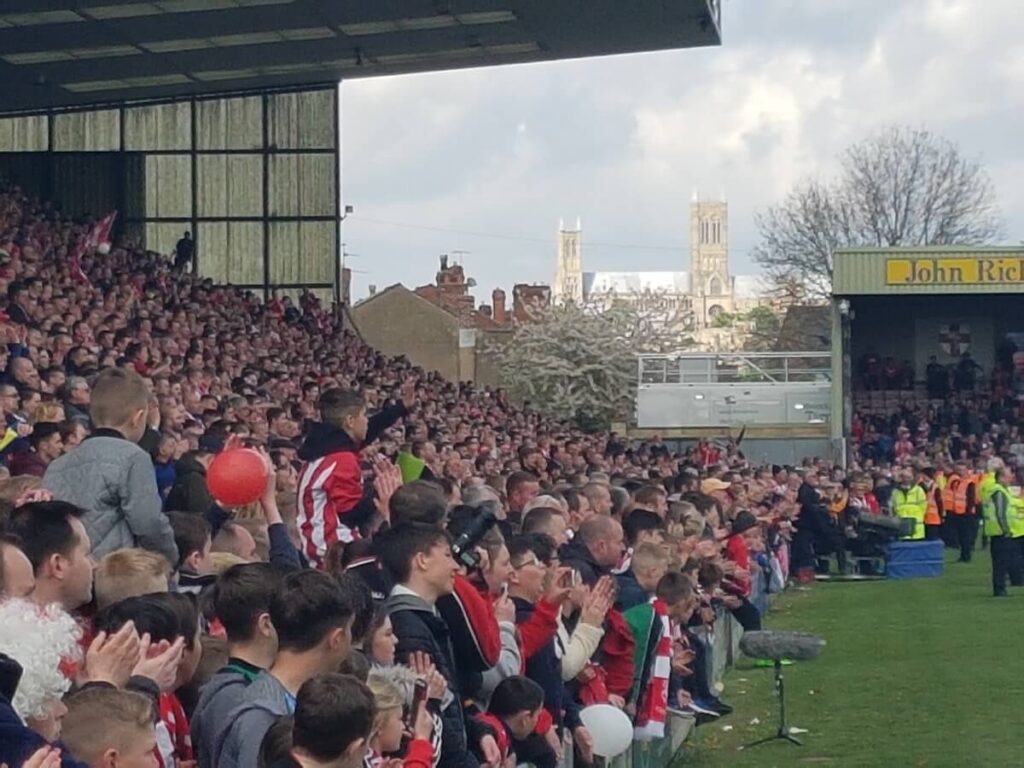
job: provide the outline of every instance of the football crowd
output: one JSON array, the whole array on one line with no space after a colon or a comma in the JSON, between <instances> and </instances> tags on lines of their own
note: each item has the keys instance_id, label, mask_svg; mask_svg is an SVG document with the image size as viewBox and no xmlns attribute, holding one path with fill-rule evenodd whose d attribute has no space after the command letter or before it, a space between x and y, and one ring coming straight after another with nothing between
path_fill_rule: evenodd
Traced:
<instances>
[{"instance_id":1,"label":"football crowd","mask_svg":"<svg viewBox=\"0 0 1024 768\"><path fill-rule=\"evenodd\" d=\"M0 763L9 766L475 766L592 764L595 741L582 713L592 704L610 704L631 719L636 739L662 738L670 711L701 723L730 714L712 678L715 623L730 615L746 630L759 630L766 595L827 565L827 556L849 549L857 514L920 518L920 535L945 535L969 558L991 481L974 478L1012 447L998 423L954 457L915 422L879 427L911 442L884 456L867 429L850 472L819 458L795 467L754 465L733 440L688 447L589 433L517 407L502 391L453 383L370 349L311 294L260 301L253 294L191 275L183 264L124 242L95 243L95 223L76 223L9 186L0 189L0 293L8 297L0 319L0 408L7 428L0 445ZM252 504L226 507L211 495L207 474L240 447L257 451L261 480Z\"/></svg>"}]
</instances>

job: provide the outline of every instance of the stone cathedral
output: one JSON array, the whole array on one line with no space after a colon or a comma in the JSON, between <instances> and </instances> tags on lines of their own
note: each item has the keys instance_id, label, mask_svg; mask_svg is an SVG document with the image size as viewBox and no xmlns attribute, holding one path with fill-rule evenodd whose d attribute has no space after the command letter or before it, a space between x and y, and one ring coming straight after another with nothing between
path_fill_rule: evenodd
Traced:
<instances>
[{"instance_id":1,"label":"stone cathedral","mask_svg":"<svg viewBox=\"0 0 1024 768\"><path fill-rule=\"evenodd\" d=\"M582 229L578 220L574 229L559 225L556 276L551 290L555 302L573 302L600 305L618 301L639 301L644 297L657 298L661 305L673 308L676 314L685 312L694 331L712 327L714 316L722 312L734 313L748 310L759 303L760 277L729 274L728 209L726 201L696 201L690 205L689 230L690 252L689 271L588 272L583 270L582 247Z\"/></svg>"}]
</instances>

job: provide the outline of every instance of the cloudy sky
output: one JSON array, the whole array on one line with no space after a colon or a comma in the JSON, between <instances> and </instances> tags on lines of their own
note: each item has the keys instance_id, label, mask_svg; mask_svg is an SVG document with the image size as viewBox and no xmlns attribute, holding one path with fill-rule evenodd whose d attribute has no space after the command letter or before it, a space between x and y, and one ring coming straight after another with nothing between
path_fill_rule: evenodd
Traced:
<instances>
[{"instance_id":1,"label":"cloudy sky","mask_svg":"<svg viewBox=\"0 0 1024 768\"><path fill-rule=\"evenodd\" d=\"M467 273L478 280L478 297L518 282L549 282L554 275L556 224L583 219L585 270L688 269L688 206L695 189L706 199L725 195L730 205L730 249L734 274L756 272L749 254L757 240L753 214L781 198L793 183L806 175L830 176L841 149L881 125L895 123L926 127L959 143L963 152L984 162L994 180L1010 244L1024 240L1024 0L724 0L722 47L357 81L343 84L343 195L357 210L344 226L357 299L372 285L431 283L439 254L462 250Z\"/></svg>"}]
</instances>

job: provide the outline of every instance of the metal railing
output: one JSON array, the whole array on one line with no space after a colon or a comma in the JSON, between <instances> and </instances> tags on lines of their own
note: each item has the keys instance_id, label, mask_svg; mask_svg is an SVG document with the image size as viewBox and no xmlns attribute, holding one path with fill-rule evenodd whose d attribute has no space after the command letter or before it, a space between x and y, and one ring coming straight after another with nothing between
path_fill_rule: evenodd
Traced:
<instances>
[{"instance_id":1,"label":"metal railing","mask_svg":"<svg viewBox=\"0 0 1024 768\"><path fill-rule=\"evenodd\" d=\"M638 355L638 384L723 384L772 385L796 383L827 384L831 382L831 354L827 352L774 352L752 353L691 353L645 354Z\"/></svg>"}]
</instances>

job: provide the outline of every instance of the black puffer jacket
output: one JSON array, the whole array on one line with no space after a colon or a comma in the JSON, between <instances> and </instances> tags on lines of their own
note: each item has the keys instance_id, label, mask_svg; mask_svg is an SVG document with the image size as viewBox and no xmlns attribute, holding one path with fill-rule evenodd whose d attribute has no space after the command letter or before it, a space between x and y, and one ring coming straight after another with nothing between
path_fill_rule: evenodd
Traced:
<instances>
[{"instance_id":1,"label":"black puffer jacket","mask_svg":"<svg viewBox=\"0 0 1024 768\"><path fill-rule=\"evenodd\" d=\"M176 478L163 507L168 511L185 511L203 515L215 503L207 487L207 471L205 466L192 455L186 454L175 463Z\"/></svg>"},{"instance_id":2,"label":"black puffer jacket","mask_svg":"<svg viewBox=\"0 0 1024 768\"><path fill-rule=\"evenodd\" d=\"M584 584L591 587L603 576L610 574L610 569L598 564L581 537L578 536L562 547L560 551L561 566L573 568L579 571Z\"/></svg>"},{"instance_id":3,"label":"black puffer jacket","mask_svg":"<svg viewBox=\"0 0 1024 768\"><path fill-rule=\"evenodd\" d=\"M441 716L443 723L440 765L446 768L478 768L479 762L475 755L470 751L487 731L486 727L464 715L458 675L448 628L443 619L423 600L416 595L394 594L387 599L386 605L398 643L395 658L397 663L408 664L410 655L415 652L425 652L449 684L442 702ZM467 728L470 732L467 745Z\"/></svg>"}]
</instances>

